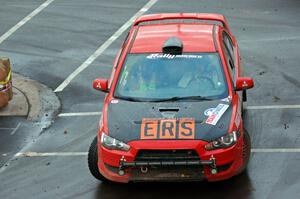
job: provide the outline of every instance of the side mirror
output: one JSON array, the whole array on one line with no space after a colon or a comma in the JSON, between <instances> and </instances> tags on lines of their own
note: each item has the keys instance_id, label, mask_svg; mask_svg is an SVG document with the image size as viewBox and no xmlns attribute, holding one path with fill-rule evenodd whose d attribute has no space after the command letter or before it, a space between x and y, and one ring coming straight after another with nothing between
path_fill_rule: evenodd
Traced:
<instances>
[{"instance_id":1,"label":"side mirror","mask_svg":"<svg viewBox=\"0 0 300 199\"><path fill-rule=\"evenodd\" d=\"M97 90L105 92L108 92L108 81L107 79L103 79L99 78L100 79L95 79L93 82L93 87L96 91Z\"/></svg>"},{"instance_id":2,"label":"side mirror","mask_svg":"<svg viewBox=\"0 0 300 199\"><path fill-rule=\"evenodd\" d=\"M249 77L239 77L238 79L237 77L235 89L237 91L249 89L253 87L254 85L253 79Z\"/></svg>"}]
</instances>

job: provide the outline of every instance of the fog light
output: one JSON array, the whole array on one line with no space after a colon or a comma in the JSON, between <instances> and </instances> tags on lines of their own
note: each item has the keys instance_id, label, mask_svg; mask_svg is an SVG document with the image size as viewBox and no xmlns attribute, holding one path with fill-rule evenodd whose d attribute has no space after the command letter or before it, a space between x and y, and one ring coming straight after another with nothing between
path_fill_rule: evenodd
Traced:
<instances>
[{"instance_id":1,"label":"fog light","mask_svg":"<svg viewBox=\"0 0 300 199\"><path fill-rule=\"evenodd\" d=\"M211 170L211 174L213 174L213 175L217 174L217 169L216 168L212 168Z\"/></svg>"},{"instance_id":2,"label":"fog light","mask_svg":"<svg viewBox=\"0 0 300 199\"><path fill-rule=\"evenodd\" d=\"M125 171L123 170L119 170L118 173L121 177L122 176L125 174Z\"/></svg>"}]
</instances>

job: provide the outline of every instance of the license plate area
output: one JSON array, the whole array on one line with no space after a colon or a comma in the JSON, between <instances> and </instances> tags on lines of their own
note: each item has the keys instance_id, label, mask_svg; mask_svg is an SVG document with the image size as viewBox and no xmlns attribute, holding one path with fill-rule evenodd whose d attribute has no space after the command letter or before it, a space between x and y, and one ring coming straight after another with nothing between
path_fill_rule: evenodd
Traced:
<instances>
[{"instance_id":1,"label":"license plate area","mask_svg":"<svg viewBox=\"0 0 300 199\"><path fill-rule=\"evenodd\" d=\"M194 181L203 180L204 178L203 166L191 166L187 167L183 166L167 166L163 167L151 166L149 167L139 167L131 168L129 172L130 174L131 181Z\"/></svg>"}]
</instances>

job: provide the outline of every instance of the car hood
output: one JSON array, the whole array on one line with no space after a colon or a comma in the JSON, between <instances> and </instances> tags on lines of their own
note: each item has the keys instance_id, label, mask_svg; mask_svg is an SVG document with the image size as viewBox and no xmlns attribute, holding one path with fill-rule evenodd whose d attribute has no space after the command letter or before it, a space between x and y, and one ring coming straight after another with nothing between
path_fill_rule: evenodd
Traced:
<instances>
[{"instance_id":1,"label":"car hood","mask_svg":"<svg viewBox=\"0 0 300 199\"><path fill-rule=\"evenodd\" d=\"M187 101L163 102L136 102L114 99L109 103L107 112L108 132L109 136L126 143L131 141L138 140L169 139L176 140L184 139L203 140L208 142L224 135L228 132L232 113L232 105L228 100L200 101L187 102Z\"/></svg>"}]
</instances>

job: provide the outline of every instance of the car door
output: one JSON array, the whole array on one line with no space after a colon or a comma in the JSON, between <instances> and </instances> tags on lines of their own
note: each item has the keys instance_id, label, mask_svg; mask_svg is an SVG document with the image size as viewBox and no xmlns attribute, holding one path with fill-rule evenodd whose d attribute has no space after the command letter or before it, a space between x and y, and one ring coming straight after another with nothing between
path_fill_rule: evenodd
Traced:
<instances>
[{"instance_id":1,"label":"car door","mask_svg":"<svg viewBox=\"0 0 300 199\"><path fill-rule=\"evenodd\" d=\"M230 36L226 31L223 31L222 35L223 43L223 49L225 53L225 58L227 62L228 68L229 66L229 70L232 80L232 82L235 88L235 83L237 78L240 77L241 72L240 67L240 61L239 57L238 48L236 44ZM242 101L243 98L242 94L244 93L241 91L236 92L238 93L240 101Z\"/></svg>"}]
</instances>

